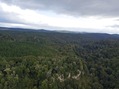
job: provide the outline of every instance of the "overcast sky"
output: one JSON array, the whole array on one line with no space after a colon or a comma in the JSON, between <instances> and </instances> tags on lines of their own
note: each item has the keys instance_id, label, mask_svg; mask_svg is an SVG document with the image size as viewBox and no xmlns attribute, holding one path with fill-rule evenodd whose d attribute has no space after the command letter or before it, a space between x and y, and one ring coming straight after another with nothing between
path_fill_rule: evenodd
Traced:
<instances>
[{"instance_id":1,"label":"overcast sky","mask_svg":"<svg viewBox=\"0 0 119 89\"><path fill-rule=\"evenodd\" d=\"M61 30L65 30L83 32L91 32L110 33L115 33L119 34L119 0L0 0L0 26L14 27L30 28L41 29Z\"/></svg>"}]
</instances>

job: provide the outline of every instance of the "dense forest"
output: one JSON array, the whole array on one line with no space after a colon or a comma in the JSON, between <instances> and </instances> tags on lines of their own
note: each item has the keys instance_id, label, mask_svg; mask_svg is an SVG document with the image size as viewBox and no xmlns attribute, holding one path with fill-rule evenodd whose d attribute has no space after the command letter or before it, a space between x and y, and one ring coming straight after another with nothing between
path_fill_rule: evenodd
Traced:
<instances>
[{"instance_id":1,"label":"dense forest","mask_svg":"<svg viewBox=\"0 0 119 89\"><path fill-rule=\"evenodd\" d=\"M65 33L50 31L43 30L39 30L17 29L4 28L0 28L0 83L0 89L119 89L119 35L114 34L114 35L105 34L93 33Z\"/></svg>"}]
</instances>

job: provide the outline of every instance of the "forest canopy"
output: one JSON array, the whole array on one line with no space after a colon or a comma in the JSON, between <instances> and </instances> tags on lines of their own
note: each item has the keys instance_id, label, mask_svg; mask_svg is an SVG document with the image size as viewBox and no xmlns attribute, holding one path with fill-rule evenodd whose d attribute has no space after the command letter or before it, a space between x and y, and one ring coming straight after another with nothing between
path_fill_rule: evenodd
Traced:
<instances>
[{"instance_id":1,"label":"forest canopy","mask_svg":"<svg viewBox=\"0 0 119 89\"><path fill-rule=\"evenodd\" d=\"M9 29L11 30L0 30L0 89L119 89L119 35L100 34L98 33L64 33L48 31L42 30L43 31L21 30L14 30Z\"/></svg>"}]
</instances>

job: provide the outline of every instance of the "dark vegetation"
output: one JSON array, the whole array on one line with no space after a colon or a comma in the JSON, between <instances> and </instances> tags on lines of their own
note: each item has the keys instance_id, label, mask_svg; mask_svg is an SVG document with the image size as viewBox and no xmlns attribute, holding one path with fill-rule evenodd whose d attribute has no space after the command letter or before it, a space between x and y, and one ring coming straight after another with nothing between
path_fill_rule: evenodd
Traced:
<instances>
[{"instance_id":1,"label":"dark vegetation","mask_svg":"<svg viewBox=\"0 0 119 89\"><path fill-rule=\"evenodd\" d=\"M4 30L4 28L1 28L0 35L0 89L119 89L119 36L117 35L99 34L98 33L92 34L86 33L82 34L70 33L62 33L46 31L41 30L43 31L22 30L13 29L8 30L8 29Z\"/></svg>"}]
</instances>

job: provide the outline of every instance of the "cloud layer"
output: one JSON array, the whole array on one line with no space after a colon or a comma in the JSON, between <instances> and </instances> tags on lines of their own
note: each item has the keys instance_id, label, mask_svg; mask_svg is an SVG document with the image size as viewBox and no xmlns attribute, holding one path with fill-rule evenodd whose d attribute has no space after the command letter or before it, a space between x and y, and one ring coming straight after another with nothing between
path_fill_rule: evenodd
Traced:
<instances>
[{"instance_id":1,"label":"cloud layer","mask_svg":"<svg viewBox=\"0 0 119 89\"><path fill-rule=\"evenodd\" d=\"M119 0L0 0L9 4L11 4L16 5L21 7L24 8L37 9L52 10L58 13L62 13L74 15L81 16L96 16L94 15L99 16L119 16L119 7L118 3L119 5Z\"/></svg>"},{"instance_id":2,"label":"cloud layer","mask_svg":"<svg viewBox=\"0 0 119 89\"><path fill-rule=\"evenodd\" d=\"M49 29L68 30L77 31L96 32L117 33L119 33L119 10L118 12L119 7L118 2L119 4L119 0L49 0L51 1L47 0L0 0L0 26L7 26L20 27L39 28Z\"/></svg>"}]
</instances>

